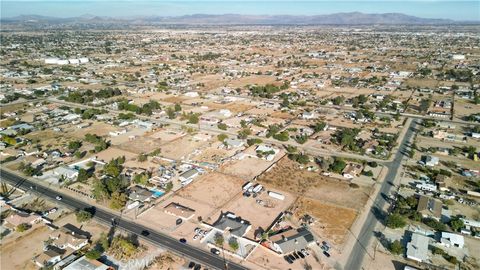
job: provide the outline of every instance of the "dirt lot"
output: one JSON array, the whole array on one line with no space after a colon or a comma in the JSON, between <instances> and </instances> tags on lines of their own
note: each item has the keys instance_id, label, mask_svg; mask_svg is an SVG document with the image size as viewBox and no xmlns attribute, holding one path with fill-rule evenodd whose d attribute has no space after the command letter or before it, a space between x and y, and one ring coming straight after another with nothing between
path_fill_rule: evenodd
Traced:
<instances>
[{"instance_id":1,"label":"dirt lot","mask_svg":"<svg viewBox=\"0 0 480 270\"><path fill-rule=\"evenodd\" d=\"M182 269L182 266L188 262L184 259L180 257L169 252L165 252L156 258L155 263L148 267L147 270L165 270L178 269Z\"/></svg>"},{"instance_id":2,"label":"dirt lot","mask_svg":"<svg viewBox=\"0 0 480 270\"><path fill-rule=\"evenodd\" d=\"M235 196L240 194L242 190L241 188L244 183L242 179L236 177L215 172L211 172L204 175L200 176L187 186L178 192L178 195L184 198L210 206L214 208L218 208L221 207Z\"/></svg>"},{"instance_id":3,"label":"dirt lot","mask_svg":"<svg viewBox=\"0 0 480 270\"><path fill-rule=\"evenodd\" d=\"M177 160L183 159L185 158L196 149L200 148L200 147L209 142L194 140L192 136L186 136L170 142L166 144L161 147L162 151L162 156L172 159Z\"/></svg>"},{"instance_id":4,"label":"dirt lot","mask_svg":"<svg viewBox=\"0 0 480 270\"><path fill-rule=\"evenodd\" d=\"M123 143L122 144L117 147L119 148L136 154L147 153L148 153L160 147L162 145L154 140L144 137L138 137L133 140Z\"/></svg>"},{"instance_id":5,"label":"dirt lot","mask_svg":"<svg viewBox=\"0 0 480 270\"><path fill-rule=\"evenodd\" d=\"M318 235L322 238L326 238L337 246L340 246L344 242L347 231L353 223L357 215L356 211L349 208L338 207L334 205L323 203L318 200L307 198L299 198L295 203L293 210L294 214L297 219L306 214L313 216L318 221L309 227Z\"/></svg>"},{"instance_id":6,"label":"dirt lot","mask_svg":"<svg viewBox=\"0 0 480 270\"><path fill-rule=\"evenodd\" d=\"M226 158L233 155L235 153L232 150L220 149L217 148L220 143L219 141L218 143L214 143L211 147L205 149L199 154L192 158L192 160L200 162L220 163L222 159Z\"/></svg>"},{"instance_id":7,"label":"dirt lot","mask_svg":"<svg viewBox=\"0 0 480 270\"><path fill-rule=\"evenodd\" d=\"M101 122L97 122L87 121L93 123L90 127L82 128L78 128L75 126L71 126L70 128L66 129L65 130L68 135L75 138L82 139L84 138L86 134L90 133L91 134L95 134L99 136L106 136L110 133L109 132L118 130L118 128L108 124Z\"/></svg>"},{"instance_id":8,"label":"dirt lot","mask_svg":"<svg viewBox=\"0 0 480 270\"><path fill-rule=\"evenodd\" d=\"M259 177L259 181L273 187L286 191L314 198L320 198L324 202L344 207L355 209L360 209L368 198L369 187L362 187L355 189L350 187L348 181L340 180L320 175L318 172L313 172L302 169L294 162L287 158L283 158L268 172Z\"/></svg>"},{"instance_id":9,"label":"dirt lot","mask_svg":"<svg viewBox=\"0 0 480 270\"><path fill-rule=\"evenodd\" d=\"M273 164L273 161L268 161L263 159L252 157L246 157L242 160L237 160L230 162L226 164L220 168L221 171L228 174L237 175L247 180L250 180L262 173L266 169ZM282 156L282 153L277 153L275 161Z\"/></svg>"},{"instance_id":10,"label":"dirt lot","mask_svg":"<svg viewBox=\"0 0 480 270\"><path fill-rule=\"evenodd\" d=\"M45 226L40 225L35 229L31 229L23 234L22 237L18 238L12 242L8 243L3 243L0 249L2 258L0 264L2 270L33 269L38 269L31 259L42 252L43 245L43 241L47 240L52 231ZM91 221L83 225L82 229L91 233L92 235L92 240L95 241L103 231L107 232L107 228L93 221ZM71 214L66 216L54 224L60 227L67 223L70 223L80 228L80 226L76 221L75 214Z\"/></svg>"},{"instance_id":11,"label":"dirt lot","mask_svg":"<svg viewBox=\"0 0 480 270\"><path fill-rule=\"evenodd\" d=\"M111 160L112 159L117 158L122 156L126 156L125 157L127 161L133 159L137 158L138 156L137 154L113 147L109 147L109 148L96 154L97 160L102 160L107 162Z\"/></svg>"}]
</instances>

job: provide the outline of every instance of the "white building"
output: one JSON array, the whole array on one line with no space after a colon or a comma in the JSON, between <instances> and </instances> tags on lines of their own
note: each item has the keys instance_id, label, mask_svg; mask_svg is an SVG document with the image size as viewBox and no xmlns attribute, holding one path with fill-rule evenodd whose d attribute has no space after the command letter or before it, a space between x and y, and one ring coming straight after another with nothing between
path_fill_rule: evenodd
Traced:
<instances>
[{"instance_id":1,"label":"white building","mask_svg":"<svg viewBox=\"0 0 480 270\"><path fill-rule=\"evenodd\" d=\"M442 232L441 238L440 240L441 244L447 247L452 247L463 248L464 246L464 238L462 235L446 232Z\"/></svg>"},{"instance_id":2,"label":"white building","mask_svg":"<svg viewBox=\"0 0 480 270\"><path fill-rule=\"evenodd\" d=\"M406 251L407 258L418 262L423 262L427 260L428 258L428 253L429 237L420 234L414 233L413 232L411 241L407 244L407 253Z\"/></svg>"}]
</instances>

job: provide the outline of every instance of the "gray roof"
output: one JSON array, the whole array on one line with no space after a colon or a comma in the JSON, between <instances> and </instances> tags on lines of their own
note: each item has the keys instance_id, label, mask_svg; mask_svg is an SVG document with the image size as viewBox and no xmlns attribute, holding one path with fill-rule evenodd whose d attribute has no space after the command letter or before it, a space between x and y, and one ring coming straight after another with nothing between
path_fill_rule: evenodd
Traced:
<instances>
[{"instance_id":1,"label":"gray roof","mask_svg":"<svg viewBox=\"0 0 480 270\"><path fill-rule=\"evenodd\" d=\"M195 169L191 169L185 172L180 175L182 178L189 179L193 177L197 174L198 174L198 171Z\"/></svg>"},{"instance_id":2,"label":"gray roof","mask_svg":"<svg viewBox=\"0 0 480 270\"><path fill-rule=\"evenodd\" d=\"M64 270L104 270L109 268L105 265L95 260L89 260L84 256L64 268Z\"/></svg>"},{"instance_id":3,"label":"gray roof","mask_svg":"<svg viewBox=\"0 0 480 270\"><path fill-rule=\"evenodd\" d=\"M131 188L130 189L129 199L134 200L140 201L144 201L150 198L151 198L154 193L151 191L144 188L137 186L135 186Z\"/></svg>"},{"instance_id":4,"label":"gray roof","mask_svg":"<svg viewBox=\"0 0 480 270\"><path fill-rule=\"evenodd\" d=\"M231 234L236 235L234 236L242 237L247 231L251 225L248 221L244 220L239 217L233 218L226 214L222 214L218 220L213 224L213 227L223 231L227 229L228 228Z\"/></svg>"},{"instance_id":5,"label":"gray roof","mask_svg":"<svg viewBox=\"0 0 480 270\"><path fill-rule=\"evenodd\" d=\"M429 238L426 236L415 233L414 234L413 232L411 241L407 244L407 258L419 261L425 261L428 257L428 252Z\"/></svg>"},{"instance_id":6,"label":"gray roof","mask_svg":"<svg viewBox=\"0 0 480 270\"><path fill-rule=\"evenodd\" d=\"M306 248L308 244L314 242L314 238L311 232L305 228L299 228L296 234L287 238L283 238L275 242L280 248L284 254L292 252L296 250L300 250Z\"/></svg>"}]
</instances>

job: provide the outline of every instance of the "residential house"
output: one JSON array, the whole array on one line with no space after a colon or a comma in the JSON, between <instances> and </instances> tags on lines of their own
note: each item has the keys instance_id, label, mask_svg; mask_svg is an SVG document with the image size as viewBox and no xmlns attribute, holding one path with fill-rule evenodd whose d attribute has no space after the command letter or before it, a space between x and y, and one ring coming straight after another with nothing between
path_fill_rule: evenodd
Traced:
<instances>
[{"instance_id":1,"label":"residential house","mask_svg":"<svg viewBox=\"0 0 480 270\"><path fill-rule=\"evenodd\" d=\"M350 163L344 169L342 173L343 177L349 179L353 179L354 177L358 177L361 172L362 172L363 168L364 167L360 164Z\"/></svg>"},{"instance_id":2,"label":"residential house","mask_svg":"<svg viewBox=\"0 0 480 270\"><path fill-rule=\"evenodd\" d=\"M245 143L244 141L236 139L231 139L229 138L225 140L225 143L230 147L237 148L242 147Z\"/></svg>"},{"instance_id":3,"label":"residential house","mask_svg":"<svg viewBox=\"0 0 480 270\"><path fill-rule=\"evenodd\" d=\"M78 259L64 268L62 269L65 270L112 270L115 269L111 267L102 263L97 260L95 260L89 259L84 256L83 256Z\"/></svg>"},{"instance_id":4,"label":"residential house","mask_svg":"<svg viewBox=\"0 0 480 270\"><path fill-rule=\"evenodd\" d=\"M186 185L190 183L193 179L199 175L199 171L197 169L193 168L183 173L179 176L179 180L180 180L182 185Z\"/></svg>"},{"instance_id":5,"label":"residential house","mask_svg":"<svg viewBox=\"0 0 480 270\"><path fill-rule=\"evenodd\" d=\"M243 237L251 228L251 224L247 221L239 217L238 217L232 213L228 212L229 213L222 213L219 218L213 225L213 227L219 230L224 232L228 231L229 233L234 235L238 237Z\"/></svg>"},{"instance_id":6,"label":"residential house","mask_svg":"<svg viewBox=\"0 0 480 270\"><path fill-rule=\"evenodd\" d=\"M439 163L439 158L434 156L422 156L421 161L421 163L425 165L426 166L433 167L438 165Z\"/></svg>"},{"instance_id":7,"label":"residential house","mask_svg":"<svg viewBox=\"0 0 480 270\"><path fill-rule=\"evenodd\" d=\"M21 224L27 224L32 225L42 220L41 216L34 213L17 212L12 214L5 219L5 222L10 225L14 228Z\"/></svg>"},{"instance_id":8,"label":"residential house","mask_svg":"<svg viewBox=\"0 0 480 270\"><path fill-rule=\"evenodd\" d=\"M413 232L411 240L407 245L407 253L406 251L407 258L418 262L424 262L428 259L428 255L429 237L420 234L414 233Z\"/></svg>"},{"instance_id":9,"label":"residential house","mask_svg":"<svg viewBox=\"0 0 480 270\"><path fill-rule=\"evenodd\" d=\"M312 234L308 229L302 227L298 229L291 229L281 233L274 235L270 237L271 244L271 248L275 251L280 254L287 254L294 251L304 249L311 243L315 242L314 236Z\"/></svg>"},{"instance_id":10,"label":"residential house","mask_svg":"<svg viewBox=\"0 0 480 270\"><path fill-rule=\"evenodd\" d=\"M310 112L306 111L302 113L301 118L306 119L311 119L315 118L315 114L314 112Z\"/></svg>"},{"instance_id":11,"label":"residential house","mask_svg":"<svg viewBox=\"0 0 480 270\"><path fill-rule=\"evenodd\" d=\"M442 232L440 242L443 245L447 247L452 247L463 248L464 246L464 238L462 235L446 232Z\"/></svg>"},{"instance_id":12,"label":"residential house","mask_svg":"<svg viewBox=\"0 0 480 270\"><path fill-rule=\"evenodd\" d=\"M53 241L50 245L63 249L69 248L74 250L78 250L82 248L88 244L90 235L86 232L81 230L70 224L66 224L59 230L54 232L49 236Z\"/></svg>"},{"instance_id":13,"label":"residential house","mask_svg":"<svg viewBox=\"0 0 480 270\"><path fill-rule=\"evenodd\" d=\"M427 196L421 195L418 202L417 211L424 217L428 217L433 218L439 221L441 217L442 203L441 201Z\"/></svg>"},{"instance_id":14,"label":"residential house","mask_svg":"<svg viewBox=\"0 0 480 270\"><path fill-rule=\"evenodd\" d=\"M33 260L36 265L43 268L44 267L48 267L54 265L58 262L61 261L62 257L65 252L65 250L51 246L48 247L50 248L34 258Z\"/></svg>"},{"instance_id":15,"label":"residential house","mask_svg":"<svg viewBox=\"0 0 480 270\"><path fill-rule=\"evenodd\" d=\"M171 215L181 218L184 220L187 220L191 218L195 215L195 210L177 203L171 202L173 203L171 203L164 207L164 212Z\"/></svg>"},{"instance_id":16,"label":"residential house","mask_svg":"<svg viewBox=\"0 0 480 270\"><path fill-rule=\"evenodd\" d=\"M129 198L131 201L146 202L150 201L153 196L154 192L151 191L145 188L138 186L134 186L129 189L130 193L129 194Z\"/></svg>"}]
</instances>

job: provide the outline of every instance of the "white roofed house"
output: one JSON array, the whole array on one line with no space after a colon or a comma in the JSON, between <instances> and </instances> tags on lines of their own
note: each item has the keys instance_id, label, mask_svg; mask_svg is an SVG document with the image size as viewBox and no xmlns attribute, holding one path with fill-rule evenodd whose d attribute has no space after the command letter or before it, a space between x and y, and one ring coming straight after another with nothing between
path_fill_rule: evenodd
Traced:
<instances>
[{"instance_id":1,"label":"white roofed house","mask_svg":"<svg viewBox=\"0 0 480 270\"><path fill-rule=\"evenodd\" d=\"M447 247L452 247L463 248L464 246L464 238L462 235L446 232L442 232L440 242L443 245Z\"/></svg>"},{"instance_id":2,"label":"white roofed house","mask_svg":"<svg viewBox=\"0 0 480 270\"><path fill-rule=\"evenodd\" d=\"M228 146L229 147L237 148L242 147L245 143L244 141L236 139L231 139L229 138L225 140L225 142Z\"/></svg>"},{"instance_id":3,"label":"white roofed house","mask_svg":"<svg viewBox=\"0 0 480 270\"><path fill-rule=\"evenodd\" d=\"M306 111L302 113L301 118L306 119L311 119L315 118L315 114L314 112L310 112Z\"/></svg>"},{"instance_id":4,"label":"white roofed house","mask_svg":"<svg viewBox=\"0 0 480 270\"><path fill-rule=\"evenodd\" d=\"M304 228L300 228L298 229L291 229L281 233L271 236L269 240L271 241L271 249L280 254L286 254L292 252L296 250L298 251L306 248L310 244L315 242L314 236L312 234L308 229Z\"/></svg>"},{"instance_id":5,"label":"white roofed house","mask_svg":"<svg viewBox=\"0 0 480 270\"><path fill-rule=\"evenodd\" d=\"M428 258L428 248L430 240L430 238L421 234L413 233L412 236L411 240L407 245L407 253L406 251L407 258L418 262L425 262Z\"/></svg>"},{"instance_id":6,"label":"white roofed house","mask_svg":"<svg viewBox=\"0 0 480 270\"><path fill-rule=\"evenodd\" d=\"M261 144L256 147L256 152L260 154L268 161L272 161L275 157L279 150L268 145L262 144Z\"/></svg>"},{"instance_id":7,"label":"white roofed house","mask_svg":"<svg viewBox=\"0 0 480 270\"><path fill-rule=\"evenodd\" d=\"M198 170L193 168L183 173L179 176L179 180L180 180L182 185L184 186L188 184L193 181L193 179L199 175L199 171Z\"/></svg>"}]
</instances>

